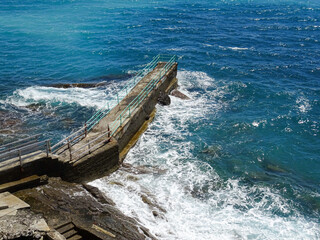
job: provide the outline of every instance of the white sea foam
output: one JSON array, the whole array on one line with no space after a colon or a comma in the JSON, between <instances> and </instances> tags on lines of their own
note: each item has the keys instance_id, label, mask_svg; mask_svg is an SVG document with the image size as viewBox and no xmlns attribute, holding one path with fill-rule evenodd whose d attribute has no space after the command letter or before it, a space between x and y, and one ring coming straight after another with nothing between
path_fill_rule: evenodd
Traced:
<instances>
[{"instance_id":1,"label":"white sea foam","mask_svg":"<svg viewBox=\"0 0 320 240\"><path fill-rule=\"evenodd\" d=\"M236 179L222 180L209 164L198 160L194 152L196 142L201 139L188 131L189 128L206 119L208 113L219 112L225 105L215 97L226 95L227 88L217 86L214 79L202 72L179 71L178 76L184 93L191 96L192 100L183 100L173 97L170 106L158 106L156 118L149 128L142 136L134 148L129 153L125 161L135 167L150 170L149 174L135 174L124 170L120 170L108 177L97 180L91 183L96 186L114 200L118 208L127 215L136 219L145 226L159 239L182 239L186 240L203 239L318 239L320 235L320 227L318 222L308 221L296 211L291 217L282 217L294 210L290 203L274 190L272 191L267 187L247 186L240 184L240 180ZM217 88L204 95L191 89L206 89L210 87ZM152 206L146 202L153 202Z\"/></svg>"},{"instance_id":2,"label":"white sea foam","mask_svg":"<svg viewBox=\"0 0 320 240\"><path fill-rule=\"evenodd\" d=\"M226 48L234 51L242 51L247 50L250 48L246 48L234 47L228 47Z\"/></svg>"},{"instance_id":3,"label":"white sea foam","mask_svg":"<svg viewBox=\"0 0 320 240\"><path fill-rule=\"evenodd\" d=\"M262 126L265 126L267 122L266 120L262 120L258 121L253 121L252 124L254 127L260 127L258 126L262 124Z\"/></svg>"},{"instance_id":4,"label":"white sea foam","mask_svg":"<svg viewBox=\"0 0 320 240\"><path fill-rule=\"evenodd\" d=\"M303 113L305 113L309 111L310 109L311 111L311 106L309 100L306 98L302 96L298 98L297 97L296 103L300 112Z\"/></svg>"},{"instance_id":5,"label":"white sea foam","mask_svg":"<svg viewBox=\"0 0 320 240\"><path fill-rule=\"evenodd\" d=\"M105 92L97 89L70 88L59 88L38 86L34 86L23 89L19 89L14 92L12 96L10 96L6 99L6 103L10 103L19 107L24 107L34 103L39 103L41 102L46 104L63 103L69 103L67 104L76 103L81 106L94 107L101 107L105 105L106 101L105 102L106 97Z\"/></svg>"},{"instance_id":6,"label":"white sea foam","mask_svg":"<svg viewBox=\"0 0 320 240\"><path fill-rule=\"evenodd\" d=\"M14 93L1 103L6 104L11 104L20 107L25 107L31 104L39 103L46 104L48 108L53 105L66 104L72 104L74 103L84 107L91 107L99 109L105 106L108 102L111 107L117 104L117 94L120 101L126 94L126 90L122 89L123 87L128 81L125 82L117 83L111 83L103 88L91 88L87 89L83 88L60 88L40 86L34 86L22 89L17 89ZM131 90L129 88L127 91Z\"/></svg>"}]
</instances>

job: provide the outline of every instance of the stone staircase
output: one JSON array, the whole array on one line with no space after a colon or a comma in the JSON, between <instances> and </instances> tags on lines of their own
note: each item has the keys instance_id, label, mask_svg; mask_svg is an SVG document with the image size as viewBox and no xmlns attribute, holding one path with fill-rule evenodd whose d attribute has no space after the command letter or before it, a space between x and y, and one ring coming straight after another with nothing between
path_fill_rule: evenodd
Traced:
<instances>
[{"instance_id":1,"label":"stone staircase","mask_svg":"<svg viewBox=\"0 0 320 240\"><path fill-rule=\"evenodd\" d=\"M55 228L60 234L64 236L66 240L79 240L84 239L78 232L76 229L75 225L71 222L70 222L63 224Z\"/></svg>"}]
</instances>

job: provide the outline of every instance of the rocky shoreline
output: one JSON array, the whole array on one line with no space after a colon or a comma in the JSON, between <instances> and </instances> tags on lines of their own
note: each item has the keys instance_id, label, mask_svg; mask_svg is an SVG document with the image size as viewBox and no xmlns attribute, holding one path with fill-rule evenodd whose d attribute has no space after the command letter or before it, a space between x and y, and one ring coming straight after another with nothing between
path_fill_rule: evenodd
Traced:
<instances>
[{"instance_id":1,"label":"rocky shoreline","mask_svg":"<svg viewBox=\"0 0 320 240\"><path fill-rule=\"evenodd\" d=\"M69 239L73 240L86 239L92 240L97 239L118 239L123 240L152 239L156 239L149 230L140 224L137 220L125 215L115 207L116 203L103 193L97 188L85 183L73 183L61 180L59 177L45 177L45 180L40 181L36 187L15 189L13 194L31 207L18 210L14 216L0 216L0 240L5 239L41 239L62 240ZM152 210L154 217L162 217L166 212L154 199L147 191L141 193L141 200L148 205ZM161 174L166 170L156 169L150 169L143 167L135 167L129 164L122 163L118 171L134 174L143 174L148 173ZM158 102L164 105L170 105L170 96L160 95ZM171 94L182 99L189 99L189 97L175 89Z\"/></svg>"},{"instance_id":2,"label":"rocky shoreline","mask_svg":"<svg viewBox=\"0 0 320 240\"><path fill-rule=\"evenodd\" d=\"M19 190L14 195L30 205L30 209L19 210L15 216L7 216L0 218L0 239L70 239L59 232L59 227L69 224L73 224L76 234L82 238L78 239L119 239L123 240L152 239L157 239L146 228L141 225L134 219L126 216L117 209L114 202L96 188L87 184L77 184L64 181L59 178L49 178L47 184L29 189ZM35 221L39 221L43 218L49 227L47 230L41 230L33 229L32 225Z\"/></svg>"}]
</instances>

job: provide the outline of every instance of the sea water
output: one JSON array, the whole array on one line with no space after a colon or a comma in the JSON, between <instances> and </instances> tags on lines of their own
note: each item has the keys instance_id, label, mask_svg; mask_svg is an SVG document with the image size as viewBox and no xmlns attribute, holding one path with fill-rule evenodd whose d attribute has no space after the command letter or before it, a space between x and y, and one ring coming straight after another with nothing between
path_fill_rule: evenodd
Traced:
<instances>
[{"instance_id":1,"label":"sea water","mask_svg":"<svg viewBox=\"0 0 320 240\"><path fill-rule=\"evenodd\" d=\"M256 1L206 0L146 1L68 0L33 1L3 0L0 5L0 143L39 133L55 142L77 129L99 109L107 104L132 76L159 53L175 54L179 57L178 75L180 90L192 99L187 100L171 97L171 106L157 106L156 118L124 160L130 167L91 183L114 199L120 210L146 227L159 239L320 239L320 55L320 3L316 1ZM103 86L92 88L56 88L51 85L61 83L93 83L104 82Z\"/></svg>"}]
</instances>

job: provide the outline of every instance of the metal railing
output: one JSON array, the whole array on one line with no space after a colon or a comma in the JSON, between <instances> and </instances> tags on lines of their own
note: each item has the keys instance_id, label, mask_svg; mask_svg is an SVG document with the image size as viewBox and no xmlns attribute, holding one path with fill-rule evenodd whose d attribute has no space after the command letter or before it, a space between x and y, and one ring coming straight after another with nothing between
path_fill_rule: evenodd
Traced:
<instances>
[{"instance_id":1,"label":"metal railing","mask_svg":"<svg viewBox=\"0 0 320 240\"><path fill-rule=\"evenodd\" d=\"M131 115L146 98L149 94L157 85L176 62L176 56L161 57L159 56L157 64L162 61L166 63L161 69L157 75L151 79L148 83L130 103L126 107L121 113L117 115L116 119L108 127L107 131L101 134L97 137L86 144L72 151L70 144L68 148L70 155L70 161L76 161L86 155L89 154L100 147L106 143L110 141L111 137L113 137L116 132L121 126L128 117L129 119Z\"/></svg>"},{"instance_id":2,"label":"metal railing","mask_svg":"<svg viewBox=\"0 0 320 240\"><path fill-rule=\"evenodd\" d=\"M134 88L139 81L141 79L154 69L157 65L160 59L161 59L161 55L157 55L157 56L153 58L153 60L146 65L143 69L138 72L136 76L125 85L116 95L116 99L112 99L117 101L117 105L128 93L133 88ZM94 114L86 123L88 127L88 131L89 131L103 118L109 113L114 106L109 107L111 106L108 102L107 104ZM121 99L120 95L121 91L126 93Z\"/></svg>"},{"instance_id":3,"label":"metal railing","mask_svg":"<svg viewBox=\"0 0 320 240\"><path fill-rule=\"evenodd\" d=\"M10 164L20 160L20 166L22 166L24 158L25 159L30 158L45 152L47 156L48 157L51 152L50 139L39 141L39 137L42 135L40 134L32 136L4 145L0 146L0 161L1 165L6 165L5 163L9 161L9 160L16 159L16 161L11 162L10 160Z\"/></svg>"}]
</instances>

